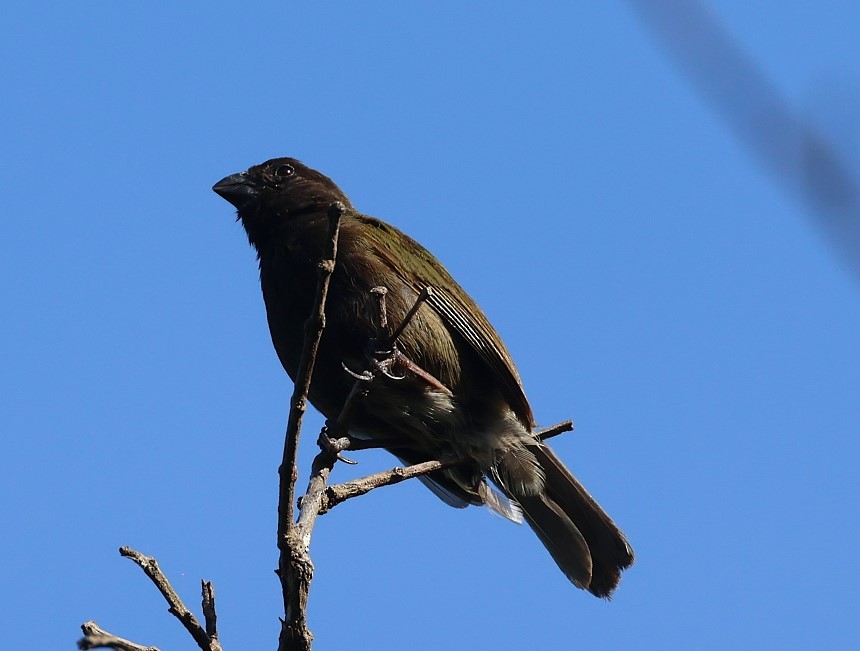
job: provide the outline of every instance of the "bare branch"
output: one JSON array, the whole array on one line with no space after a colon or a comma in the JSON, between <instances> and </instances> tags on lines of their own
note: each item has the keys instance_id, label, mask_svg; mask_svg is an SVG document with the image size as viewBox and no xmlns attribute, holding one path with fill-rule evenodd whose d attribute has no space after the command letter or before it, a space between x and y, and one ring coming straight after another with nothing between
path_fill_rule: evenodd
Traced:
<instances>
[{"instance_id":1,"label":"bare branch","mask_svg":"<svg viewBox=\"0 0 860 651\"><path fill-rule=\"evenodd\" d=\"M78 641L78 648L84 650L100 648L114 649L116 651L160 651L157 647L140 645L129 640L115 636L101 628L93 621L88 621L81 625L81 629L85 636Z\"/></svg>"},{"instance_id":2,"label":"bare branch","mask_svg":"<svg viewBox=\"0 0 860 651\"><path fill-rule=\"evenodd\" d=\"M208 581L201 581L202 601L202 607L205 623L205 630L210 642L210 648L214 651L222 651L217 630L217 617L215 605L215 590L213 584Z\"/></svg>"},{"instance_id":3,"label":"bare branch","mask_svg":"<svg viewBox=\"0 0 860 651\"><path fill-rule=\"evenodd\" d=\"M329 226L327 246L324 258L319 262L316 299L314 309L305 324L305 339L293 393L286 432L283 460L279 471L281 479L280 485L279 518L279 545L287 529L294 521L295 482L297 478L296 459L301 422L306 409L316 355L325 325L325 305L330 279L334 269L341 216L345 211L344 205L338 202L331 205L329 211Z\"/></svg>"},{"instance_id":4,"label":"bare branch","mask_svg":"<svg viewBox=\"0 0 860 651\"><path fill-rule=\"evenodd\" d=\"M307 549L302 543L295 527L290 527L283 539L284 548L281 552L281 562L286 564L286 569L277 571L281 577L285 600L288 604L279 639L279 651L310 651L313 639L313 635L307 625L307 607L310 585L315 569ZM286 571L286 581L283 575Z\"/></svg>"},{"instance_id":5,"label":"bare branch","mask_svg":"<svg viewBox=\"0 0 860 651\"><path fill-rule=\"evenodd\" d=\"M326 489L324 497L319 506L319 513L324 514L338 504L349 499L363 495L378 487L396 484L402 481L454 466L460 464L459 460L440 461L432 460L409 466L398 467L358 479L330 486Z\"/></svg>"},{"instance_id":6,"label":"bare branch","mask_svg":"<svg viewBox=\"0 0 860 651\"><path fill-rule=\"evenodd\" d=\"M392 342L396 342L409 323L415 315L420 307L429 297L433 295L433 288L430 286L426 286L420 293L417 299L395 331L391 338Z\"/></svg>"},{"instance_id":7,"label":"bare branch","mask_svg":"<svg viewBox=\"0 0 860 651\"><path fill-rule=\"evenodd\" d=\"M320 504L320 514L324 514L341 502L367 493L376 488L391 485L435 471L455 466L460 462L456 460L441 461L434 460L409 466L395 468L347 482L330 486L325 491L325 495ZM369 441L347 437L336 442L341 449L358 450L397 444L397 440ZM574 429L573 422L568 420L535 432L535 436L542 441Z\"/></svg>"},{"instance_id":8,"label":"bare branch","mask_svg":"<svg viewBox=\"0 0 860 651\"><path fill-rule=\"evenodd\" d=\"M308 548L316 519L319 514L328 479L332 469L337 459L331 452L324 450L317 455L313 462L312 471L307 490L301 501L301 509L297 529L299 541L303 547Z\"/></svg>"},{"instance_id":9,"label":"bare branch","mask_svg":"<svg viewBox=\"0 0 860 651\"><path fill-rule=\"evenodd\" d=\"M155 558L147 556L128 547L121 547L119 551L121 555L134 561L145 573L151 580L162 594L169 605L169 612L175 616L184 626L202 651L220 651L220 645L213 646L212 642L207 634L193 613L187 608L166 577L160 569Z\"/></svg>"},{"instance_id":10,"label":"bare branch","mask_svg":"<svg viewBox=\"0 0 860 651\"><path fill-rule=\"evenodd\" d=\"M575 428L572 420L567 420L555 425L534 432L534 434L539 440L544 441L568 431L573 431Z\"/></svg>"},{"instance_id":11,"label":"bare branch","mask_svg":"<svg viewBox=\"0 0 860 651\"><path fill-rule=\"evenodd\" d=\"M347 208L338 202L331 205L328 212L329 222L328 237L325 254L319 265L315 306L305 325L305 337L293 394L285 437L283 457L279 472L280 483L279 490L278 519L279 576L281 580L285 615L279 640L279 651L310 650L313 637L307 626L306 607L313 566L306 547L300 541L295 523L295 483L297 479L297 453L301 423L306 409L316 355L325 325L325 304L329 284L335 265L341 217Z\"/></svg>"}]
</instances>

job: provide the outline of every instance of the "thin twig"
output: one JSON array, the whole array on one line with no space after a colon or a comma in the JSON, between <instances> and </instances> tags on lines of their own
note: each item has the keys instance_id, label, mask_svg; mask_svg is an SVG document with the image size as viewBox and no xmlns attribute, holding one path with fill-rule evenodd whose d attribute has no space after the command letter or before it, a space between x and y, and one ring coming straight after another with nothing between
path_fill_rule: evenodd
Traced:
<instances>
[{"instance_id":1,"label":"thin twig","mask_svg":"<svg viewBox=\"0 0 860 651\"><path fill-rule=\"evenodd\" d=\"M116 651L160 651L157 647L141 645L126 639L116 636L101 628L93 621L88 621L80 626L85 636L79 640L77 644L79 649L86 650L90 649L103 648L113 649Z\"/></svg>"},{"instance_id":2,"label":"thin twig","mask_svg":"<svg viewBox=\"0 0 860 651\"><path fill-rule=\"evenodd\" d=\"M342 203L336 201L329 209L329 226L326 250L318 268L316 300L313 311L305 323L305 338L292 397L286 433L283 459L279 471L281 478L279 508L279 540L294 521L295 484L297 472L296 461L301 423L306 409L316 355L325 325L325 305L330 279L333 272L337 253L340 219L345 209Z\"/></svg>"},{"instance_id":3,"label":"thin twig","mask_svg":"<svg viewBox=\"0 0 860 651\"><path fill-rule=\"evenodd\" d=\"M457 465L459 460L438 461L433 460L409 466L398 467L354 480L330 486L325 490L325 495L320 505L320 514L324 514L335 506L348 499L365 494L376 488L393 484ZM378 441L370 441L348 437L337 441L338 446L343 449L358 450L397 444L396 440ZM535 436L542 441L574 429L573 422L568 420L535 432Z\"/></svg>"},{"instance_id":4,"label":"thin twig","mask_svg":"<svg viewBox=\"0 0 860 651\"><path fill-rule=\"evenodd\" d=\"M339 450L359 451L369 449L395 448L404 443L403 439L393 437L377 438L359 438L352 436L348 436L335 442ZM572 420L566 420L555 425L538 430L534 432L534 436L540 440L544 441L569 431L573 431L575 428Z\"/></svg>"},{"instance_id":5,"label":"thin twig","mask_svg":"<svg viewBox=\"0 0 860 651\"><path fill-rule=\"evenodd\" d=\"M363 495L376 488L396 484L402 481L424 475L438 470L442 470L460 464L461 460L451 460L445 461L434 460L408 466L395 468L354 480L330 486L325 490L325 495L319 506L319 513L324 514L335 506L348 499Z\"/></svg>"},{"instance_id":6,"label":"thin twig","mask_svg":"<svg viewBox=\"0 0 860 651\"><path fill-rule=\"evenodd\" d=\"M121 547L119 551L121 555L134 561L145 573L151 580L162 594L169 605L169 612L175 616L183 625L202 651L220 651L220 645L214 646L208 635L195 616L186 606L159 567L155 558L147 556L129 547Z\"/></svg>"},{"instance_id":7,"label":"thin twig","mask_svg":"<svg viewBox=\"0 0 860 651\"><path fill-rule=\"evenodd\" d=\"M300 541L295 523L295 483L297 479L297 453L301 423L306 409L316 355L325 325L325 305L330 279L334 270L341 217L347 208L338 201L328 208L329 226L325 253L319 264L315 307L305 324L305 337L293 394L285 437L283 457L279 472L278 536L279 560L279 575L281 580L285 614L279 639L279 651L310 650L313 637L307 626L306 607L310 583L313 573L313 565L306 547Z\"/></svg>"},{"instance_id":8,"label":"thin twig","mask_svg":"<svg viewBox=\"0 0 860 651\"><path fill-rule=\"evenodd\" d=\"M218 638L217 623L217 615L215 605L215 592L213 584L208 581L201 581L202 603L202 607L205 623L205 631L210 641L211 651L221 651L221 646Z\"/></svg>"},{"instance_id":9,"label":"thin twig","mask_svg":"<svg viewBox=\"0 0 860 651\"><path fill-rule=\"evenodd\" d=\"M398 339L417 312L420 307L427 299L433 295L433 288L430 286L426 286L421 291L415 302L395 331L391 338L392 342L394 342Z\"/></svg>"},{"instance_id":10,"label":"thin twig","mask_svg":"<svg viewBox=\"0 0 860 651\"><path fill-rule=\"evenodd\" d=\"M539 440L544 441L568 431L573 431L575 428L572 420L567 420L552 426L536 431L534 434Z\"/></svg>"}]
</instances>

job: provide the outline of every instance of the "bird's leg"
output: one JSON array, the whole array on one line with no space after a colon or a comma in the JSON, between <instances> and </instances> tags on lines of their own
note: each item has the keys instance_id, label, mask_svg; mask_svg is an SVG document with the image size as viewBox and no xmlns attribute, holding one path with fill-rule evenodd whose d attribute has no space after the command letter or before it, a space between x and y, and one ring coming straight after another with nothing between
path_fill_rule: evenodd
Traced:
<instances>
[{"instance_id":1,"label":"bird's leg","mask_svg":"<svg viewBox=\"0 0 860 651\"><path fill-rule=\"evenodd\" d=\"M337 421L327 421L318 440L318 444L322 450L334 455L339 460L351 465L358 464L342 455L342 451L349 448L351 439L348 435L348 429L358 401L366 396L369 390L369 384L374 377L370 372L360 375L355 374L344 365L345 370L357 378L342 408Z\"/></svg>"},{"instance_id":2,"label":"bird's leg","mask_svg":"<svg viewBox=\"0 0 860 651\"><path fill-rule=\"evenodd\" d=\"M419 294L415 302L393 333L389 334L389 327L386 301L387 287L379 286L370 290L377 303L377 336L370 340L365 354L369 368L359 373L342 364L345 371L355 379L353 388L336 423L329 423L321 434L318 443L322 449L336 455L339 459L348 463L355 463L343 457L341 453L346 449L363 449L380 446L348 436L345 425L349 423L357 399L366 396L373 381L381 375L391 380L398 381L405 379L408 374L421 380L434 389L451 396L452 392L443 383L412 360L399 349L398 340L408 324L417 313L420 307L433 293L432 287L427 286ZM335 438L329 435L329 431L341 434L344 438ZM403 376L395 373L396 368L406 372ZM393 444L390 440L386 446Z\"/></svg>"},{"instance_id":3,"label":"bird's leg","mask_svg":"<svg viewBox=\"0 0 860 651\"><path fill-rule=\"evenodd\" d=\"M393 380L403 380L404 376L396 376L391 371L394 365L397 353L396 337L389 334L386 299L388 289L382 285L371 289L371 293L377 300L377 313L378 319L377 336L368 342L367 356L373 369L377 374L381 374ZM408 314L407 319L412 318ZM402 326L398 331L402 330Z\"/></svg>"},{"instance_id":4,"label":"bird's leg","mask_svg":"<svg viewBox=\"0 0 860 651\"><path fill-rule=\"evenodd\" d=\"M422 304L434 294L431 286L426 286L419 294L414 303L392 335L388 336L382 335L374 339L371 343L369 356L374 366L380 373L393 380L403 380L406 376L393 373L393 369L400 368L417 377L435 389L444 392L451 397L452 392L440 381L399 350L398 340L408 324L414 318ZM378 298L378 305L380 326L380 332L384 333L388 326L385 298L388 289L382 287L378 287L371 290Z\"/></svg>"},{"instance_id":5,"label":"bird's leg","mask_svg":"<svg viewBox=\"0 0 860 651\"><path fill-rule=\"evenodd\" d=\"M419 378L433 388L446 394L453 397L453 392L434 376L425 370L400 351L395 349L394 354L394 365L406 370Z\"/></svg>"}]
</instances>

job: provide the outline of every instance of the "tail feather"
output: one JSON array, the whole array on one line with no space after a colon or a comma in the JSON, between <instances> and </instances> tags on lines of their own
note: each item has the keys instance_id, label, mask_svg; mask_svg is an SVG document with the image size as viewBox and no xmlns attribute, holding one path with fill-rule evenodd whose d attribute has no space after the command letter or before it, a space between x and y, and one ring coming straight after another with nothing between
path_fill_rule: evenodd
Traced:
<instances>
[{"instance_id":1,"label":"tail feather","mask_svg":"<svg viewBox=\"0 0 860 651\"><path fill-rule=\"evenodd\" d=\"M477 467L472 470L456 467L430 473L419 478L439 497L450 506L462 508L470 504L483 504L503 517L518 523L525 519L568 579L578 587L588 590L598 597L609 598L620 581L621 572L634 562L634 554L624 535L610 518L549 447L539 443L528 443L517 455L503 454L485 472L505 495L498 494L484 482ZM409 449L388 449L405 463L412 464L427 460L428 456Z\"/></svg>"},{"instance_id":2,"label":"tail feather","mask_svg":"<svg viewBox=\"0 0 860 651\"><path fill-rule=\"evenodd\" d=\"M546 495L524 496L517 498L522 508L525 519L570 581L580 588L587 589L592 581L592 558L587 542L577 527L564 512L559 505Z\"/></svg>"},{"instance_id":3,"label":"tail feather","mask_svg":"<svg viewBox=\"0 0 860 651\"><path fill-rule=\"evenodd\" d=\"M630 566L634 560L633 552L624 535L594 499L546 445L529 445L543 469L545 477L545 492L538 496L514 496L523 508L524 516L565 574L578 586L586 588L596 596L608 598L619 583L621 571Z\"/></svg>"}]
</instances>

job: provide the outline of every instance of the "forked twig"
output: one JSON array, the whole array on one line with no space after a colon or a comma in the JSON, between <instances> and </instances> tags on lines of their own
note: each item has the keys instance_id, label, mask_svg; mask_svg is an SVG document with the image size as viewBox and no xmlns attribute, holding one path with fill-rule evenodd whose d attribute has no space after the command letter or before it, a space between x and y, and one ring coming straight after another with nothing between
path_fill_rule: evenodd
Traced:
<instances>
[{"instance_id":1,"label":"forked twig","mask_svg":"<svg viewBox=\"0 0 860 651\"><path fill-rule=\"evenodd\" d=\"M121 547L119 551L121 556L131 559L140 567L162 594L169 606L168 611L178 619L196 642L201 651L222 651L215 626L214 589L210 582L202 582L203 606L207 628L203 628L193 613L185 605L160 568L155 558L147 556L129 547ZM85 636L78 643L80 649L103 648L110 648L120 651L157 651L156 647L147 647L113 635L98 627L95 622L89 621L81 626Z\"/></svg>"},{"instance_id":2,"label":"forked twig","mask_svg":"<svg viewBox=\"0 0 860 651\"><path fill-rule=\"evenodd\" d=\"M131 559L139 566L155 585L164 597L169 606L169 612L175 616L183 625L202 650L207 651L213 648L206 632L192 612L185 605L161 570L155 558L147 556L128 547L120 547L120 553L123 557Z\"/></svg>"}]
</instances>

